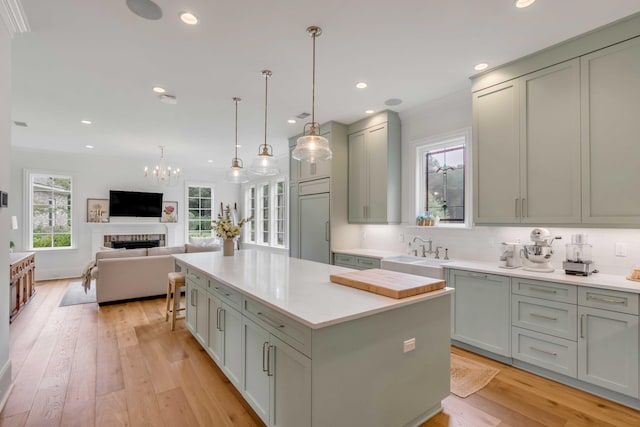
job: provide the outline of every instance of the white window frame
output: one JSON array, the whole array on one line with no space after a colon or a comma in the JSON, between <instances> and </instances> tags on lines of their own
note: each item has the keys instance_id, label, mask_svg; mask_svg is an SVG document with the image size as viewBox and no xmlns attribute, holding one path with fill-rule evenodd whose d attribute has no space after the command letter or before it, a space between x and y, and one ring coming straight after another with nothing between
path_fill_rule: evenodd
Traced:
<instances>
[{"instance_id":1,"label":"white window frame","mask_svg":"<svg viewBox=\"0 0 640 427\"><path fill-rule=\"evenodd\" d=\"M27 193L25 210L23 223L28 225L25 231L25 241L29 251L40 252L52 251L56 252L73 250L77 249L76 239L77 239L75 231L76 227L76 205L74 185L75 177L70 173L58 171L34 170L24 170L24 187ZM32 211L33 213L33 197L32 178L35 176L43 176L69 178L71 181L71 187L70 191L71 195L70 217L71 221L70 230L71 238L69 247L41 247L35 248L33 245L33 229L34 225Z\"/></svg>"},{"instance_id":2,"label":"white window frame","mask_svg":"<svg viewBox=\"0 0 640 427\"><path fill-rule=\"evenodd\" d=\"M215 220L217 217L217 211L215 207L215 187L213 183L207 182L185 182L184 193L184 208L182 213L184 220L184 234L185 242L188 243L190 238L189 233L189 187L205 187L210 188L212 196L211 199L211 221ZM211 237L216 237L215 233L212 229Z\"/></svg>"},{"instance_id":3,"label":"white window frame","mask_svg":"<svg viewBox=\"0 0 640 427\"><path fill-rule=\"evenodd\" d=\"M471 178L472 174L472 152L471 128L461 129L442 134L437 135L414 142L415 168L415 174L414 219L422 212L423 201L426 196L426 180L424 179L426 172L426 165L423 160L427 152L463 144L465 145L465 208L465 218L464 223L445 223L441 222L438 226L444 228L471 228L473 223L472 216L472 182Z\"/></svg>"},{"instance_id":4,"label":"white window frame","mask_svg":"<svg viewBox=\"0 0 640 427\"><path fill-rule=\"evenodd\" d=\"M245 216L247 218L254 216L253 221L246 224L246 228L243 232L243 243L252 244L259 246L286 249L288 240L288 185L286 176L278 176L270 179L258 180L244 186ZM277 186L281 181L283 188L283 202L284 206L282 220L284 224L283 244L277 244ZM263 189L265 185L269 185L269 207L268 238L266 243L261 240L264 233L262 207ZM255 189L255 211L251 213L250 192L251 188ZM251 235L252 227L254 227L255 240L251 240Z\"/></svg>"}]
</instances>

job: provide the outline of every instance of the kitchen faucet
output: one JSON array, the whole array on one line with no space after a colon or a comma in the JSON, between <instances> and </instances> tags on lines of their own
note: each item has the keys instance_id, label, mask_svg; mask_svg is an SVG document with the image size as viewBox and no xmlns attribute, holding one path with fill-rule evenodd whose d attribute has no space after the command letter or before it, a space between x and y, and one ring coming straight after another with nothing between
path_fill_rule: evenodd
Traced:
<instances>
[{"instance_id":1,"label":"kitchen faucet","mask_svg":"<svg viewBox=\"0 0 640 427\"><path fill-rule=\"evenodd\" d=\"M424 244L420 245L422 248L422 257L426 257L426 254L431 254L433 253L432 246L432 239L430 238L426 240L418 236L414 236L413 241L415 244L416 240L420 240ZM424 243L428 243L430 249L426 250Z\"/></svg>"}]
</instances>

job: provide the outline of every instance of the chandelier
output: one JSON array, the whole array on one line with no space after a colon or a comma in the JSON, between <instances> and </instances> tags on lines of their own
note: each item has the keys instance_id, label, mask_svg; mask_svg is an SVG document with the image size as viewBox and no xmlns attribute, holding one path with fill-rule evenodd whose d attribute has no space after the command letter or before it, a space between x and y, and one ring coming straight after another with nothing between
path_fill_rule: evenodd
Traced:
<instances>
[{"instance_id":1,"label":"chandelier","mask_svg":"<svg viewBox=\"0 0 640 427\"><path fill-rule=\"evenodd\" d=\"M180 173L180 168L174 168L166 165L164 157L164 150L165 146L159 146L161 154L159 162L151 172L149 171L149 167L145 166L144 171L144 176L148 178L155 179L158 185L171 185L177 183Z\"/></svg>"},{"instance_id":2,"label":"chandelier","mask_svg":"<svg viewBox=\"0 0 640 427\"><path fill-rule=\"evenodd\" d=\"M243 161L238 157L237 150L238 146L237 139L238 104L242 99L238 97L234 97L233 101L235 104L235 134L234 153L234 157L232 160L231 169L227 173L225 178L226 182L238 184L245 183L249 181L246 171L243 167Z\"/></svg>"},{"instance_id":3,"label":"chandelier","mask_svg":"<svg viewBox=\"0 0 640 427\"><path fill-rule=\"evenodd\" d=\"M271 146L267 144L267 109L268 87L268 80L272 73L270 70L264 70L260 73L265 77L265 97L264 120L264 144L260 145L257 156L254 160L250 169L253 174L265 176L271 176L279 174L279 169L275 163L273 156L273 150Z\"/></svg>"},{"instance_id":4,"label":"chandelier","mask_svg":"<svg viewBox=\"0 0 640 427\"><path fill-rule=\"evenodd\" d=\"M297 139L297 144L295 148L292 152L292 158L306 161L314 164L317 160L327 160L331 159L332 155L328 140L319 134L319 123L315 122L315 54L315 44L316 38L322 34L321 28L314 26L309 26L307 31L313 40L313 50L312 99L311 122L304 125L303 136ZM308 125L309 127L309 133L305 134Z\"/></svg>"}]
</instances>

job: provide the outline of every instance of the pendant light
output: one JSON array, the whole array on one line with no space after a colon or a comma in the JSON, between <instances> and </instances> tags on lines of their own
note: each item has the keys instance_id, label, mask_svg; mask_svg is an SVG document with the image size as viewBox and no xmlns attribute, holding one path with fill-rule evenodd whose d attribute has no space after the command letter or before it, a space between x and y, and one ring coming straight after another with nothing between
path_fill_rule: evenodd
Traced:
<instances>
[{"instance_id":1,"label":"pendant light","mask_svg":"<svg viewBox=\"0 0 640 427\"><path fill-rule=\"evenodd\" d=\"M332 155L328 140L319 134L319 124L315 120L315 39L322 34L321 28L314 26L307 27L307 33L313 38L313 47L312 104L311 122L304 125L303 136L298 138L296 148L291 152L294 159L307 161L314 164L317 160L327 160L331 159ZM309 130L307 135L307 126L309 126Z\"/></svg>"},{"instance_id":2,"label":"pendant light","mask_svg":"<svg viewBox=\"0 0 640 427\"><path fill-rule=\"evenodd\" d=\"M238 104L242 99L234 96L233 101L235 104L235 137L234 150L235 156L232 160L231 169L227 172L225 180L230 183L240 184L245 183L249 181L247 174L243 167L243 163L241 159L238 158L237 153L238 142L237 141L237 133L238 111Z\"/></svg>"},{"instance_id":3,"label":"pendant light","mask_svg":"<svg viewBox=\"0 0 640 427\"><path fill-rule=\"evenodd\" d=\"M277 175L279 173L279 169L277 166L273 157L273 151L272 146L267 144L267 110L268 88L268 79L272 76L272 72L269 70L262 70L261 74L265 77L265 97L264 120L264 144L260 145L257 157L253 161L250 171L256 175L269 176Z\"/></svg>"}]
</instances>

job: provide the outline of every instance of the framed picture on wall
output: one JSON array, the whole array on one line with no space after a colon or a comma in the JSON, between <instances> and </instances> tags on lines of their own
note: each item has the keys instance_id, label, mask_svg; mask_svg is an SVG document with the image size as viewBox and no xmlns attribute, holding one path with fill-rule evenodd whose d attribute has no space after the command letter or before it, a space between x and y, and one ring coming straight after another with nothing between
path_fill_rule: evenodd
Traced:
<instances>
[{"instance_id":1,"label":"framed picture on wall","mask_svg":"<svg viewBox=\"0 0 640 427\"><path fill-rule=\"evenodd\" d=\"M87 222L94 223L104 223L109 222L109 199L87 199Z\"/></svg>"},{"instance_id":2,"label":"framed picture on wall","mask_svg":"<svg viewBox=\"0 0 640 427\"><path fill-rule=\"evenodd\" d=\"M178 222L178 202L171 201L167 201L162 203L162 214L159 222L170 223L174 223Z\"/></svg>"}]
</instances>

